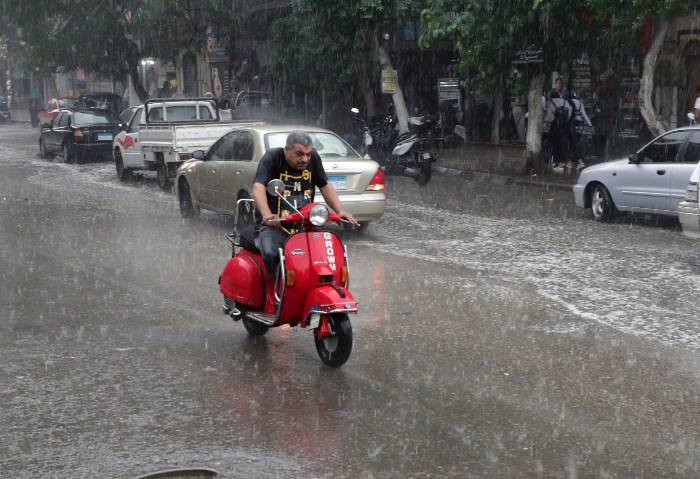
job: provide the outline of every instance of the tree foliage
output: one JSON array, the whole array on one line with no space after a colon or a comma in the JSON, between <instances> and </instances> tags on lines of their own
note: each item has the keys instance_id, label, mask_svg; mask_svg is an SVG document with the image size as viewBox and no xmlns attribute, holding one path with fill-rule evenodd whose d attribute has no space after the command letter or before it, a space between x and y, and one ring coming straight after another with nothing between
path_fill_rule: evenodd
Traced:
<instances>
[{"instance_id":1,"label":"tree foliage","mask_svg":"<svg viewBox=\"0 0 700 479\"><path fill-rule=\"evenodd\" d=\"M295 91L319 93L323 91L332 92L344 91L355 86L358 92L371 91L379 76L376 51L373 50L377 35L384 29L391 29L411 12L415 1L411 0L370 0L329 2L325 0L292 0L294 14L275 23L271 48L273 55L273 68L276 74L283 78L289 87L294 87ZM371 113L374 106L369 98L365 96L365 108Z\"/></svg>"},{"instance_id":2,"label":"tree foliage","mask_svg":"<svg viewBox=\"0 0 700 479\"><path fill-rule=\"evenodd\" d=\"M581 2L571 2L567 0L434 0L423 10L421 16L426 28L420 42L425 47L439 40L453 39L458 53L458 69L465 78L474 78L475 83L491 93L498 90L511 69L517 53L530 44L542 49L544 60L541 68L545 71L556 71L585 52L594 66L608 61L611 55L636 52L640 44L640 31L644 25L651 21L689 13L691 3L684 0L585 0ZM453 11L455 15L444 15Z\"/></svg>"},{"instance_id":3,"label":"tree foliage","mask_svg":"<svg viewBox=\"0 0 700 479\"><path fill-rule=\"evenodd\" d=\"M209 26L222 27L229 16L221 14L228 8L230 13L230 3L219 0L133 0L128 3L132 21L125 19L125 8L113 1L71 0L0 0L0 10L6 19L21 29L21 40L23 63L27 69L36 69L46 74L52 74L57 71L72 71L79 67L107 78L113 78L124 81L130 75L137 92L143 101L147 95L139 83L138 63L141 58L150 57L172 58L183 49L202 49L205 32Z\"/></svg>"}]
</instances>

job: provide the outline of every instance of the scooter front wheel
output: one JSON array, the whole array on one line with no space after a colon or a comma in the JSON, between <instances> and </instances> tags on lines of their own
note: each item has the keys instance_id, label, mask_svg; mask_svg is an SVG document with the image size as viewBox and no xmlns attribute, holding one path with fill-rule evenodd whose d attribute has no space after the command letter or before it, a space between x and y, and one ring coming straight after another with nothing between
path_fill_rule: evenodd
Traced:
<instances>
[{"instance_id":1,"label":"scooter front wheel","mask_svg":"<svg viewBox=\"0 0 700 479\"><path fill-rule=\"evenodd\" d=\"M243 316L242 322L246 330L251 336L256 337L260 337L265 335L268 331L269 327L250 319L246 316Z\"/></svg>"},{"instance_id":2,"label":"scooter front wheel","mask_svg":"<svg viewBox=\"0 0 700 479\"><path fill-rule=\"evenodd\" d=\"M347 314L339 314L329 317L329 324L331 331L331 335L325 338L321 339L316 336L314 338L317 351L323 363L332 367L338 367L344 364L348 359L352 350L353 340L351 324Z\"/></svg>"}]
</instances>

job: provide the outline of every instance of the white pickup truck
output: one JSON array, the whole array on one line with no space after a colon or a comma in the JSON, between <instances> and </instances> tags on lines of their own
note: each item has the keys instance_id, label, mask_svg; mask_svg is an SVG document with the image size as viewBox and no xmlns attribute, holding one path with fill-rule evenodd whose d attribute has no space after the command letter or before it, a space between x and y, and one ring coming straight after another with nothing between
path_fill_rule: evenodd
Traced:
<instances>
[{"instance_id":1,"label":"white pickup truck","mask_svg":"<svg viewBox=\"0 0 700 479\"><path fill-rule=\"evenodd\" d=\"M191 153L196 150L206 149L222 136L233 128L251 122L221 120L214 103L211 99L158 99L146 101L143 105L129 108L120 116L127 126L115 138L113 144L113 154L118 177L124 181L136 170L148 170L157 172L157 183L163 190L168 190L180 164L191 157Z\"/></svg>"}]
</instances>

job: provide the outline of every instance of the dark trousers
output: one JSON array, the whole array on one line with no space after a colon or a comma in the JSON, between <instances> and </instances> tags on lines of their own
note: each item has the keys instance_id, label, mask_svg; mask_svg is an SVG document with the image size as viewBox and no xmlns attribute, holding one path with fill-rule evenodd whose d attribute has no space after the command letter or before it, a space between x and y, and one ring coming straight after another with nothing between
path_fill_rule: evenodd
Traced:
<instances>
[{"instance_id":1,"label":"dark trousers","mask_svg":"<svg viewBox=\"0 0 700 479\"><path fill-rule=\"evenodd\" d=\"M255 239L255 245L260 250L266 270L270 278L275 280L280 261L279 249L283 247L284 243L288 236L285 232L278 228L271 228L263 225L259 225L255 227L257 235Z\"/></svg>"}]
</instances>

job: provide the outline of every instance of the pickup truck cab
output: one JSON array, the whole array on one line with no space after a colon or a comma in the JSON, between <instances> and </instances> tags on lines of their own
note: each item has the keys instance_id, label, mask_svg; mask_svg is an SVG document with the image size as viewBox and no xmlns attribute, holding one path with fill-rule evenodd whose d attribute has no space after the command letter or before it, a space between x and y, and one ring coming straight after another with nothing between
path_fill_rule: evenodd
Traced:
<instances>
[{"instance_id":1,"label":"pickup truck cab","mask_svg":"<svg viewBox=\"0 0 700 479\"><path fill-rule=\"evenodd\" d=\"M122 118L127 120L126 127L115 138L113 145L113 153L117 174L120 179L125 180L136 170L156 171L158 184L163 190L168 190L180 164L191 157L192 152L199 149L206 149L225 133L241 122L221 121L213 99L159 99L148 101L142 105L123 113Z\"/></svg>"}]
</instances>

